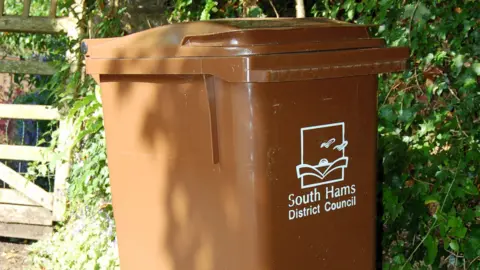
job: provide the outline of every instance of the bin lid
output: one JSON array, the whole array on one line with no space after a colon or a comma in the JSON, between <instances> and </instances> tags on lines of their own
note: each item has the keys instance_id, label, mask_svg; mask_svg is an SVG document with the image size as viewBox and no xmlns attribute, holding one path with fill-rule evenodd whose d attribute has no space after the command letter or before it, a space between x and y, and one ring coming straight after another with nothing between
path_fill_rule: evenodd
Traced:
<instances>
[{"instance_id":1,"label":"bin lid","mask_svg":"<svg viewBox=\"0 0 480 270\"><path fill-rule=\"evenodd\" d=\"M217 76L227 81L250 82L266 82L292 80L300 80L398 71L404 69L409 52L407 48L385 48L385 40L371 37L368 32L369 25L359 25L322 18L244 18L240 19L218 19L165 25L122 37L102 39L88 39L83 42L88 74L200 74Z\"/></svg>"},{"instance_id":2,"label":"bin lid","mask_svg":"<svg viewBox=\"0 0 480 270\"><path fill-rule=\"evenodd\" d=\"M304 51L320 51L325 50L382 47L386 44L383 39L370 38L367 30L369 25L359 25L322 18L245 18L243 19L217 19L206 21L188 22L161 26L119 38L92 40L87 40L88 48L86 56L92 58L114 58L181 57L207 57L253 55L281 53Z\"/></svg>"}]
</instances>

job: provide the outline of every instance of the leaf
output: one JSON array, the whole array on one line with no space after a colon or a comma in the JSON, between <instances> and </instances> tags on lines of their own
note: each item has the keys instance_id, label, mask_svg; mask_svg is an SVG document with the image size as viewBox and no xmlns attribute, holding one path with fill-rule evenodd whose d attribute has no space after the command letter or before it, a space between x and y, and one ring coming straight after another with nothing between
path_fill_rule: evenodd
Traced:
<instances>
[{"instance_id":1,"label":"leaf","mask_svg":"<svg viewBox=\"0 0 480 270\"><path fill-rule=\"evenodd\" d=\"M471 179L467 179L469 180L465 181L464 187L464 191L468 194L473 195L479 195L479 191L477 187L475 185Z\"/></svg>"},{"instance_id":2,"label":"leaf","mask_svg":"<svg viewBox=\"0 0 480 270\"><path fill-rule=\"evenodd\" d=\"M248 14L249 17L262 17L264 16L263 11L259 6L255 6L251 8L250 7Z\"/></svg>"},{"instance_id":3,"label":"leaf","mask_svg":"<svg viewBox=\"0 0 480 270\"><path fill-rule=\"evenodd\" d=\"M393 259L394 263L397 264L403 264L405 261L405 257L402 255L396 255Z\"/></svg>"},{"instance_id":4,"label":"leaf","mask_svg":"<svg viewBox=\"0 0 480 270\"><path fill-rule=\"evenodd\" d=\"M449 246L451 242L450 238L446 237L445 239L444 237L444 241L443 248L446 250L448 250Z\"/></svg>"},{"instance_id":5,"label":"leaf","mask_svg":"<svg viewBox=\"0 0 480 270\"><path fill-rule=\"evenodd\" d=\"M473 77L469 77L464 80L463 87L467 88L470 87L475 87L477 84L477 80Z\"/></svg>"},{"instance_id":6,"label":"leaf","mask_svg":"<svg viewBox=\"0 0 480 270\"><path fill-rule=\"evenodd\" d=\"M469 208L468 208L464 210L466 211L465 212L463 218L464 222L466 223L474 221L475 217L475 213L473 209Z\"/></svg>"},{"instance_id":7,"label":"leaf","mask_svg":"<svg viewBox=\"0 0 480 270\"><path fill-rule=\"evenodd\" d=\"M364 10L364 6L363 2L361 2L357 4L356 9L358 13L359 11L359 13L363 11Z\"/></svg>"},{"instance_id":8,"label":"leaf","mask_svg":"<svg viewBox=\"0 0 480 270\"><path fill-rule=\"evenodd\" d=\"M400 110L400 114L398 118L398 120L399 120L405 123L410 123L413 119L414 118L416 113L414 109L412 108L407 108L409 109Z\"/></svg>"},{"instance_id":9,"label":"leaf","mask_svg":"<svg viewBox=\"0 0 480 270\"><path fill-rule=\"evenodd\" d=\"M347 13L347 16L349 20L352 20L353 19L355 14L355 10L354 9L350 9Z\"/></svg>"},{"instance_id":10,"label":"leaf","mask_svg":"<svg viewBox=\"0 0 480 270\"><path fill-rule=\"evenodd\" d=\"M472 66L473 69L477 75L478 76L480 76L480 63L476 62L478 63L474 63Z\"/></svg>"},{"instance_id":11,"label":"leaf","mask_svg":"<svg viewBox=\"0 0 480 270\"><path fill-rule=\"evenodd\" d=\"M447 227L444 223L440 223L439 226L439 232L442 237L445 238L447 233Z\"/></svg>"},{"instance_id":12,"label":"leaf","mask_svg":"<svg viewBox=\"0 0 480 270\"><path fill-rule=\"evenodd\" d=\"M448 219L448 223L447 223L450 228L455 228L457 227L459 223L457 217L453 216L450 216Z\"/></svg>"},{"instance_id":13,"label":"leaf","mask_svg":"<svg viewBox=\"0 0 480 270\"><path fill-rule=\"evenodd\" d=\"M453 60L453 64L457 71L458 72L463 68L464 64L464 56L460 54L456 56Z\"/></svg>"},{"instance_id":14,"label":"leaf","mask_svg":"<svg viewBox=\"0 0 480 270\"><path fill-rule=\"evenodd\" d=\"M450 235L456 237L460 239L464 239L467 233L467 228L463 226L459 227L451 230Z\"/></svg>"},{"instance_id":15,"label":"leaf","mask_svg":"<svg viewBox=\"0 0 480 270\"><path fill-rule=\"evenodd\" d=\"M425 205L431 204L432 203L439 204L439 199L438 201L437 196L428 196L425 200L425 202L424 200Z\"/></svg>"},{"instance_id":16,"label":"leaf","mask_svg":"<svg viewBox=\"0 0 480 270\"><path fill-rule=\"evenodd\" d=\"M466 241L464 250L465 256L466 259L472 260L477 257L480 256L480 226L478 225L472 229L467 241Z\"/></svg>"},{"instance_id":17,"label":"leaf","mask_svg":"<svg viewBox=\"0 0 480 270\"><path fill-rule=\"evenodd\" d=\"M95 88L95 95L96 99L99 104L102 104L101 94L101 90L100 86L97 85Z\"/></svg>"},{"instance_id":18,"label":"leaf","mask_svg":"<svg viewBox=\"0 0 480 270\"><path fill-rule=\"evenodd\" d=\"M385 106L381 108L380 109L380 117L388 121L389 122L393 122L396 118L394 113L393 112L392 108L389 106Z\"/></svg>"},{"instance_id":19,"label":"leaf","mask_svg":"<svg viewBox=\"0 0 480 270\"><path fill-rule=\"evenodd\" d=\"M45 175L46 177L48 173L48 169L47 165L43 164L42 164L37 167L40 174L40 175L45 177Z\"/></svg>"},{"instance_id":20,"label":"leaf","mask_svg":"<svg viewBox=\"0 0 480 270\"><path fill-rule=\"evenodd\" d=\"M452 240L454 241L450 242L449 247L454 251L458 252L459 250L459 245L457 241L456 240Z\"/></svg>"},{"instance_id":21,"label":"leaf","mask_svg":"<svg viewBox=\"0 0 480 270\"><path fill-rule=\"evenodd\" d=\"M429 265L433 264L437 256L438 250L438 245L436 240L430 235L428 235L423 243L427 250L427 257L425 261L426 264Z\"/></svg>"},{"instance_id":22,"label":"leaf","mask_svg":"<svg viewBox=\"0 0 480 270\"><path fill-rule=\"evenodd\" d=\"M420 136L426 135L426 134L435 130L435 126L433 121L427 121L423 124L419 124L420 128L420 130L418 132Z\"/></svg>"},{"instance_id":23,"label":"leaf","mask_svg":"<svg viewBox=\"0 0 480 270\"><path fill-rule=\"evenodd\" d=\"M429 17L431 13L429 9L423 3L417 2L416 6L413 4L409 4L405 6L404 10L403 19L414 18L414 20L419 20L424 19Z\"/></svg>"}]
</instances>

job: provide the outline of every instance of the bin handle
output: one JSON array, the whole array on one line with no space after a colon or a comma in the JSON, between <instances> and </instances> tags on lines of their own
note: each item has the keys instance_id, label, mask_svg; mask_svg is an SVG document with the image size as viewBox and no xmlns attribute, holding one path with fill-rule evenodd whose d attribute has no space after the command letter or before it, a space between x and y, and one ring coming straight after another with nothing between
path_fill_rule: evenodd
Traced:
<instances>
[{"instance_id":1,"label":"bin handle","mask_svg":"<svg viewBox=\"0 0 480 270\"><path fill-rule=\"evenodd\" d=\"M219 164L219 153L218 130L218 125L216 107L215 81L215 77L211 75L203 75L207 97L209 109L209 117L211 138L212 156L212 160L213 164Z\"/></svg>"}]
</instances>

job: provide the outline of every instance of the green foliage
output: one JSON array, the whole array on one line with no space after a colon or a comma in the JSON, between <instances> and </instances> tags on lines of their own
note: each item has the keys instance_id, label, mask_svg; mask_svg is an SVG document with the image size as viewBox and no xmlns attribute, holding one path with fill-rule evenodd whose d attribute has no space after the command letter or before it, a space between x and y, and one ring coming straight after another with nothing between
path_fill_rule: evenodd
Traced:
<instances>
[{"instance_id":1,"label":"green foliage","mask_svg":"<svg viewBox=\"0 0 480 270\"><path fill-rule=\"evenodd\" d=\"M81 70L71 74L69 62L65 62L59 66L60 72L56 73L49 81L46 87L52 90L57 99L56 104L61 108L65 108L65 118L71 122L73 127L72 141L73 151L73 159L69 184L68 198L69 210L66 222L51 240L40 242L33 246L31 255L34 267L43 267L47 269L114 269L118 268L118 258L112 209L110 205L111 197L109 178L106 156L105 135L103 124L103 114L99 89L95 82L89 77L84 77ZM93 30L99 37L120 36L122 32L120 18L125 9L119 9L114 17L100 12L96 9L90 9L93 11L87 16L99 16L102 20ZM70 158L64 153L59 153L55 158ZM80 42L74 40L70 42Z\"/></svg>"},{"instance_id":2,"label":"green foliage","mask_svg":"<svg viewBox=\"0 0 480 270\"><path fill-rule=\"evenodd\" d=\"M206 0L206 3L204 8L202 11L200 18L200 20L209 20L210 18L210 13L212 12L216 12L219 10L215 7L218 5L218 2L211 0Z\"/></svg>"},{"instance_id":3,"label":"green foliage","mask_svg":"<svg viewBox=\"0 0 480 270\"><path fill-rule=\"evenodd\" d=\"M63 35L24 34L19 33L0 33L0 50L5 54L20 56L25 59L43 60L52 61L59 71L51 77L39 76L17 76L16 80L28 79L39 90L34 94L25 95L16 100L17 103L32 103L52 104L62 111L64 120L72 125L72 138L73 156L66 151L60 152L56 147L59 134L58 126L51 126L56 130L43 134L50 138L50 149L55 153L48 162L36 162L31 165L27 177L31 180L54 173L54 166L57 160L72 160L72 165L68 193L68 210L65 223L61 225L52 239L38 242L32 246L31 256L34 269L116 269L118 265L118 257L115 238L115 227L110 203L111 199L108 169L106 161L105 136L103 126L103 116L100 96L93 80L82 73L82 69L71 74L71 64L65 58L68 49L72 54L79 54L79 41ZM123 34L120 19L125 9L118 9L115 14L103 14L96 5L101 2L97 1L91 3L90 11L85 18L95 17L101 21L91 31L101 37L119 36ZM50 1L33 1L31 15L47 15ZM57 15L65 15L73 11L72 1L60 1ZM7 14L19 14L23 8L14 1L8 0L6 4ZM43 144L46 138L38 143Z\"/></svg>"},{"instance_id":4,"label":"green foliage","mask_svg":"<svg viewBox=\"0 0 480 270\"><path fill-rule=\"evenodd\" d=\"M233 18L246 16L247 17L263 17L265 15L260 3L254 3L257 1L239 0L218 1L210 0L195 1L189 0L179 0L175 1L174 8L171 12L169 18L169 22L181 22L212 19L219 18Z\"/></svg>"},{"instance_id":5,"label":"green foliage","mask_svg":"<svg viewBox=\"0 0 480 270\"><path fill-rule=\"evenodd\" d=\"M58 102L70 104L66 119L72 120L74 133L72 133L74 150L73 161L69 183L68 198L69 209L66 222L51 240L39 242L32 246L32 256L33 266L48 269L116 269L118 265L118 257L115 238L115 231L111 203L111 195L109 181L109 175L106 158L105 135L103 124L103 116L99 89L91 79L84 81L79 80L81 97L74 98L71 94L56 94L61 98ZM49 164L54 164L54 159L67 159L66 153L58 153ZM59 87L63 84L59 80ZM75 76L71 76L74 81Z\"/></svg>"},{"instance_id":6,"label":"green foliage","mask_svg":"<svg viewBox=\"0 0 480 270\"><path fill-rule=\"evenodd\" d=\"M65 270L63 269L84 270L111 269L119 269L118 256L118 251L115 234L115 227L111 211L104 211L98 212L87 208L83 211L79 210L72 215L72 220L58 230L52 238L31 246L30 251L36 256L31 256L32 265L32 269Z\"/></svg>"}]
</instances>

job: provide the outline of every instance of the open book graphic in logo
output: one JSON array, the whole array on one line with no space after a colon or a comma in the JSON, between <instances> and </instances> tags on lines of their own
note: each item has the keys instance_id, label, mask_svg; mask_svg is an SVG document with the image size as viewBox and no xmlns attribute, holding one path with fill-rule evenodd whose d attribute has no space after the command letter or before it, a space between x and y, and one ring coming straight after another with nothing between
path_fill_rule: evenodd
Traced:
<instances>
[{"instance_id":1,"label":"open book graphic in logo","mask_svg":"<svg viewBox=\"0 0 480 270\"><path fill-rule=\"evenodd\" d=\"M344 171L348 166L348 158L345 154L345 150L348 146L348 142L345 138L345 122L336 123L310 127L301 128L301 163L296 167L297 175L301 182L302 189L338 182L344 180Z\"/></svg>"}]
</instances>

